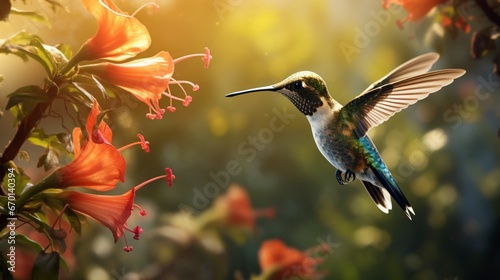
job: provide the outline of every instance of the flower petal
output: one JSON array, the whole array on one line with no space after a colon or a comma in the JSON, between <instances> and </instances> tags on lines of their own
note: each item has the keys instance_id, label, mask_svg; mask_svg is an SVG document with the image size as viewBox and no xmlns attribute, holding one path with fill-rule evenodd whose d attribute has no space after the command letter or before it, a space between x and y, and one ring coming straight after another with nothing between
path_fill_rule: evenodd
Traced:
<instances>
[{"instance_id":1,"label":"flower petal","mask_svg":"<svg viewBox=\"0 0 500 280\"><path fill-rule=\"evenodd\" d=\"M106 59L118 61L133 57L137 54L149 48L151 40L148 30L138 19L123 12L110 0L83 0L82 2L87 10L94 15L98 23L98 28L96 33L93 37L86 41L80 52L82 53L81 60L87 60Z\"/></svg>"},{"instance_id":2,"label":"flower petal","mask_svg":"<svg viewBox=\"0 0 500 280\"><path fill-rule=\"evenodd\" d=\"M110 144L105 143L97 144L92 141L88 141L84 146L79 154L71 163L56 170L54 173L60 178L58 186L54 186L54 188L63 188L76 186L103 191L114 189L118 181L124 182L125 167L125 160L115 147Z\"/></svg>"},{"instance_id":3,"label":"flower petal","mask_svg":"<svg viewBox=\"0 0 500 280\"><path fill-rule=\"evenodd\" d=\"M174 70L174 64L171 57L168 52L161 51L153 57L134 60L130 62L118 64L108 62L90 65L82 66L81 70L95 75L105 82L119 87L131 93L139 100L143 102L150 107L153 111L157 113L162 110L158 104L163 92L167 89Z\"/></svg>"},{"instance_id":4,"label":"flower petal","mask_svg":"<svg viewBox=\"0 0 500 280\"><path fill-rule=\"evenodd\" d=\"M57 169L54 173L59 179L59 183L53 188L62 188L78 186L103 191L114 189L118 181L124 181L124 176L126 167L124 158L115 147L110 144L112 135L111 130L104 121L99 124L98 134L105 140L97 143L93 140L94 133L93 130L96 124L96 120L99 113L99 107L96 101L87 119L86 125L86 129L89 139L80 150L80 144L81 130L76 127L73 132L73 139L75 154L74 160L67 165Z\"/></svg>"},{"instance_id":5,"label":"flower petal","mask_svg":"<svg viewBox=\"0 0 500 280\"><path fill-rule=\"evenodd\" d=\"M92 137L93 135L94 137L94 129L96 129L96 126L97 118L100 112L99 107L99 105L95 99L94 102L93 107L89 114L87 118L86 125L86 130L88 135ZM106 141L104 142L111 143L112 137L112 131L110 127L103 121L101 121L97 129Z\"/></svg>"},{"instance_id":6,"label":"flower petal","mask_svg":"<svg viewBox=\"0 0 500 280\"><path fill-rule=\"evenodd\" d=\"M110 229L114 237L115 243L123 235L125 223L130 216L132 211L135 194L135 189L131 189L131 190L121 195L100 195L90 194L73 191L66 191L56 194L55 196L63 201L71 207L71 209L81 213L97 221Z\"/></svg>"},{"instance_id":7,"label":"flower petal","mask_svg":"<svg viewBox=\"0 0 500 280\"><path fill-rule=\"evenodd\" d=\"M227 193L217 198L214 202L214 207L217 212L221 214L223 224L232 227L240 227L251 231L255 229L255 220L259 217L274 218L275 214L274 208L262 209L253 209L251 203L249 196L246 190L237 184L233 184L228 189Z\"/></svg>"},{"instance_id":8,"label":"flower petal","mask_svg":"<svg viewBox=\"0 0 500 280\"><path fill-rule=\"evenodd\" d=\"M304 261L309 258L306 254L294 248L287 247L280 239L272 239L264 242L259 250L259 256L258 254L259 261L262 271L271 272L271 279L287 279L294 275L301 279L303 276L307 279L312 278L316 272L305 265L309 262Z\"/></svg>"}]
</instances>

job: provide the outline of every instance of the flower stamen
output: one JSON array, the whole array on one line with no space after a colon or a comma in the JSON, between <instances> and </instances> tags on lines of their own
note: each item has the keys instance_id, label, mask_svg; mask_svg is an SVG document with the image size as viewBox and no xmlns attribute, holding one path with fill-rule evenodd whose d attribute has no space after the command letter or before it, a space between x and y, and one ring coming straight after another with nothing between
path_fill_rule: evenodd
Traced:
<instances>
[{"instance_id":1,"label":"flower stamen","mask_svg":"<svg viewBox=\"0 0 500 280\"><path fill-rule=\"evenodd\" d=\"M141 216L145 216L147 215L146 211L142 209L143 208L138 205L138 204L134 204L133 207L138 209L139 211L139 215Z\"/></svg>"},{"instance_id":2,"label":"flower stamen","mask_svg":"<svg viewBox=\"0 0 500 280\"><path fill-rule=\"evenodd\" d=\"M208 69L210 61L212 60L212 55L211 57L210 51L208 47L205 47L205 53L203 54L193 54L187 55L177 58L173 60L174 64L183 60L194 57L202 57L202 59L204 63L204 68Z\"/></svg>"},{"instance_id":3,"label":"flower stamen","mask_svg":"<svg viewBox=\"0 0 500 280\"><path fill-rule=\"evenodd\" d=\"M175 178L175 176L170 168L167 167L165 170L166 174L164 175L157 176L148 180L147 180L140 184L134 187L135 191L139 190L140 189L144 186L154 181L161 179L166 179L166 180L168 183L169 187L171 187Z\"/></svg>"},{"instance_id":4,"label":"flower stamen","mask_svg":"<svg viewBox=\"0 0 500 280\"><path fill-rule=\"evenodd\" d=\"M180 86L185 95L187 95L186 92L182 86L182 84L187 84L192 86L192 91L196 91L199 90L199 85L195 84L192 82L186 80L182 80L178 81L172 78L171 77L171 82L172 84L176 84Z\"/></svg>"},{"instance_id":5,"label":"flower stamen","mask_svg":"<svg viewBox=\"0 0 500 280\"><path fill-rule=\"evenodd\" d=\"M127 246L129 245L126 246L122 249L126 252L130 252L134 249L133 248L132 246Z\"/></svg>"},{"instance_id":6,"label":"flower stamen","mask_svg":"<svg viewBox=\"0 0 500 280\"><path fill-rule=\"evenodd\" d=\"M123 238L125 243L125 247L122 249L126 252L131 252L133 249L133 247L129 245L125 234L124 233ZM133 232L133 231L129 229L129 228L124 225L123 228L129 231Z\"/></svg>"},{"instance_id":7,"label":"flower stamen","mask_svg":"<svg viewBox=\"0 0 500 280\"><path fill-rule=\"evenodd\" d=\"M175 180L175 175L173 174L172 169L167 167L165 170L166 174L167 173L166 177L165 177L169 185L169 187L172 187L173 183L174 178Z\"/></svg>"},{"instance_id":8,"label":"flower stamen","mask_svg":"<svg viewBox=\"0 0 500 280\"><path fill-rule=\"evenodd\" d=\"M141 227L137 226L133 229L132 233L133 232L134 233L134 237L132 237L136 240L139 240L140 234L144 233L143 232L143 229Z\"/></svg>"},{"instance_id":9,"label":"flower stamen","mask_svg":"<svg viewBox=\"0 0 500 280\"><path fill-rule=\"evenodd\" d=\"M152 120L157 119L162 119L163 114L165 113L165 109L160 108L156 108L150 107L149 111L151 112L147 114L146 113L146 117ZM150 113L153 112L155 113Z\"/></svg>"},{"instance_id":10,"label":"flower stamen","mask_svg":"<svg viewBox=\"0 0 500 280\"><path fill-rule=\"evenodd\" d=\"M147 153L150 151L149 146L150 142L145 140L144 136L141 134L139 134L137 135L140 140L141 141L134 142L126 145L118 149L119 152L121 152L133 146L140 145L141 145L141 148Z\"/></svg>"},{"instance_id":11,"label":"flower stamen","mask_svg":"<svg viewBox=\"0 0 500 280\"><path fill-rule=\"evenodd\" d=\"M170 106L167 107L167 110L174 112L176 108L172 106L172 100L174 99L182 102L183 106L189 106L192 101L192 96L188 95L182 84L187 84L191 86L192 86L192 90L195 91L199 90L199 86L189 81L184 80L178 81L172 78L171 79L171 83L178 85L181 89L184 94L185 98L184 99L171 94L170 89L171 88L167 88L167 92L163 92L163 96L164 95L170 98Z\"/></svg>"},{"instance_id":12,"label":"flower stamen","mask_svg":"<svg viewBox=\"0 0 500 280\"><path fill-rule=\"evenodd\" d=\"M149 6L152 6L155 11L159 9L159 5L157 3L153 2L148 2L150 3L146 3L139 7L135 12L130 15L133 17L135 17L136 14L145 8Z\"/></svg>"}]
</instances>

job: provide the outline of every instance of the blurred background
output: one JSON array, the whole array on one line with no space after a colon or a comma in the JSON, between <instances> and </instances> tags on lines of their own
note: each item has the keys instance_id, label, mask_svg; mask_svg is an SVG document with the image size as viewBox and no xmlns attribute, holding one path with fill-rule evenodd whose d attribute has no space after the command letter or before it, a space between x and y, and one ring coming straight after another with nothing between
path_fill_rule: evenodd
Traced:
<instances>
[{"instance_id":1,"label":"blurred background","mask_svg":"<svg viewBox=\"0 0 500 280\"><path fill-rule=\"evenodd\" d=\"M116 147L135 141L136 133L142 133L151 143L151 152L146 154L138 149L124 152L127 162L126 183L118 187L117 193L159 174L169 165L176 176L174 187L167 190L159 181L139 192L137 202L148 211L148 216L132 221L145 229L143 241L128 240L134 247L133 253L123 253L122 244L112 245L112 237L108 230L91 221L76 241L74 251L77 265L70 276L75 279L121 279L143 271L164 257L175 263L176 256L160 254L161 243L153 233L172 215L181 211L196 215L209 208L216 195L224 194L229 183L237 183L247 189L254 208L276 207L275 219L258 219L255 231L239 239L222 234L223 249L217 258L225 269L216 278L204 273L206 279L233 279L237 270L245 279L260 272L257 256L260 245L265 239L278 238L288 245L303 251L325 242L335 244L333 253L327 255L318 270L328 272L324 279L469 279L475 276L493 276L500 272L500 217L499 80L492 70L491 59L473 60L469 53L471 34L459 33L453 38L435 27L433 14L417 23L410 22L399 28L396 22L408 16L403 8L384 10L380 1L328 1L234 0L186 1L158 0L159 10L143 10L136 16L148 27L153 41L151 48L140 57L151 56L164 49L174 57L203 52L203 47L209 47L214 58L208 71L197 58L176 64L174 77L178 80L188 79L200 85L189 107L178 106L176 113L167 113L162 120L151 121L146 118L147 108L141 103L113 114L110 119ZM317 150L306 118L287 100L278 94L266 92L232 98L223 97L229 92L272 84L297 71L310 70L320 74L326 81L331 95L342 104L347 103L369 85L406 60L430 51L441 52L441 57L434 68L465 68L467 74L442 90L398 114L369 133L385 161L415 210L416 216L411 222L397 206L387 215L377 209L359 181L341 187L335 178L335 170ZM25 21L15 16L0 24L0 36L7 37L23 28L39 34L47 44L69 43L75 52L82 43L95 33L96 22L78 1L66 1L67 10L48 11L51 27ZM0 107L5 108L7 95L29 79L32 83L43 84L43 70L37 64L2 55L0 59L0 73L5 76L0 91ZM13 134L12 117L6 112L0 122L0 146L4 146ZM182 264L197 269L213 261L195 253ZM121 9L133 13L144 1L115 1ZM35 158L22 163L33 178L38 178ZM23 148L34 154L43 151L28 144ZM206 186L215 183L220 187L215 193L208 191ZM61 127L47 119L42 125L48 127ZM488 21L479 19L471 23L473 28ZM274 131L272 122L281 127Z\"/></svg>"}]
</instances>

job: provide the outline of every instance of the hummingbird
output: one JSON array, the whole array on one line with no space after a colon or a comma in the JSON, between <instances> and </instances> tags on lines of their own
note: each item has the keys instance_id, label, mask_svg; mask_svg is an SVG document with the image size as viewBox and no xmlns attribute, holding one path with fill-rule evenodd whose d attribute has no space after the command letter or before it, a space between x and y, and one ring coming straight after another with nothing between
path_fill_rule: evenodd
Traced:
<instances>
[{"instance_id":1,"label":"hummingbird","mask_svg":"<svg viewBox=\"0 0 500 280\"><path fill-rule=\"evenodd\" d=\"M428 53L416 57L402 64L374 83L344 106L331 97L324 80L316 73L309 71L298 72L273 85L260 87L229 93L225 97L232 97L248 93L267 91L278 92L290 100L300 112L305 115L310 124L315 142L320 152L337 170L335 175L339 185L345 185L357 179L361 180L368 193L381 211L387 214L392 208L391 197L396 201L410 220L415 213L412 207L381 157L377 149L367 133L372 128L377 126L387 120L396 113L450 84L457 78L465 74L465 69L445 69L430 71L431 67L439 58L438 53Z\"/></svg>"}]
</instances>

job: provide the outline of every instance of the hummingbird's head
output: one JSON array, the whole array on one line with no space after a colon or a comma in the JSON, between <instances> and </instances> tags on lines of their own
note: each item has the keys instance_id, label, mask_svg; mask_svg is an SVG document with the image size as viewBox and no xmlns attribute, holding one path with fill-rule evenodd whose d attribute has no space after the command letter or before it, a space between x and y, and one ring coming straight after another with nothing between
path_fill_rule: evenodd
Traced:
<instances>
[{"instance_id":1,"label":"hummingbird's head","mask_svg":"<svg viewBox=\"0 0 500 280\"><path fill-rule=\"evenodd\" d=\"M330 103L331 98L328 92L326 84L322 78L316 73L309 71L302 71L291 75L282 81L271 86L260 87L236 92L226 95L226 97L230 97L251 92L266 91L274 91L280 93L286 97L305 115L311 116L316 112L317 108L322 106L324 102Z\"/></svg>"}]
</instances>

